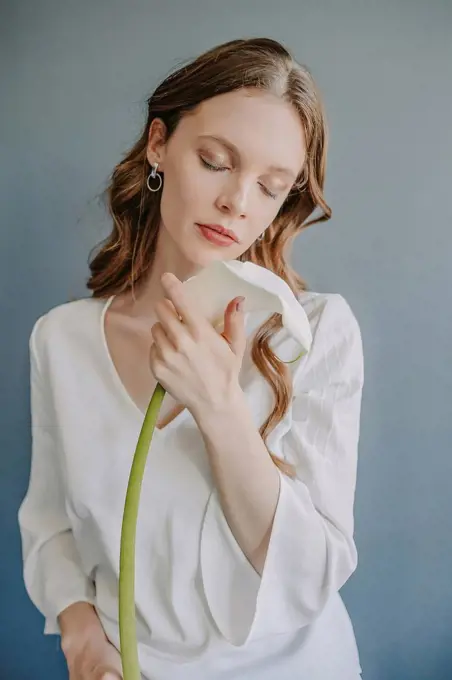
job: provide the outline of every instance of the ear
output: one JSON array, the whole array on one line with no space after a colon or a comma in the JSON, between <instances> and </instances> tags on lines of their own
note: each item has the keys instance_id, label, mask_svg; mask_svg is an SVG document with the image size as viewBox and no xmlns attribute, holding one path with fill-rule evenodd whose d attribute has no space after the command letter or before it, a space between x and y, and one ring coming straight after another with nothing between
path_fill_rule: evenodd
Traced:
<instances>
[{"instance_id":1,"label":"ear","mask_svg":"<svg viewBox=\"0 0 452 680\"><path fill-rule=\"evenodd\" d=\"M163 165L165 156L166 142L166 137L167 129L165 124L160 118L154 118L149 128L147 148L146 153L149 164L151 165L158 161L159 165L159 169L163 170Z\"/></svg>"}]
</instances>

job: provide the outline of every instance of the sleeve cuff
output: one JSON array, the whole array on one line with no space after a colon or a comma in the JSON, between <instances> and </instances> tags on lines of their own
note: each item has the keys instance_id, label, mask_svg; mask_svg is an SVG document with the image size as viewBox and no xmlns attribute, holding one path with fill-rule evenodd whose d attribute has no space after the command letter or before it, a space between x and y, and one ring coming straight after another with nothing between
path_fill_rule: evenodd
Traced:
<instances>
[{"instance_id":1,"label":"sleeve cuff","mask_svg":"<svg viewBox=\"0 0 452 680\"><path fill-rule=\"evenodd\" d=\"M260 586L261 578L240 548L224 516L217 492L215 489L209 499L204 520L201 537L201 553L200 557L203 587L212 616L221 634L233 645L240 646L246 639L254 619L256 602Z\"/></svg>"},{"instance_id":2,"label":"sleeve cuff","mask_svg":"<svg viewBox=\"0 0 452 680\"><path fill-rule=\"evenodd\" d=\"M322 588L326 550L325 536L319 529L307 488L298 482L299 488L295 489L292 482L279 471L280 477L280 492L267 554L262 576L257 573L240 548L224 516L217 493L213 491L208 502L201 539L201 565L203 586L210 611L221 634L233 645L240 646L253 639L295 630L311 622L323 604L319 599L320 593L326 602L326 594ZM303 556L309 551L310 555L307 561Z\"/></svg>"},{"instance_id":3,"label":"sleeve cuff","mask_svg":"<svg viewBox=\"0 0 452 680\"><path fill-rule=\"evenodd\" d=\"M68 606L80 600L95 605L95 582L83 572L71 532L66 532L51 538L41 549L39 555L36 553L29 558L24 573L25 586L32 601L45 617L44 634L60 634L60 630L57 617Z\"/></svg>"},{"instance_id":4,"label":"sleeve cuff","mask_svg":"<svg viewBox=\"0 0 452 680\"><path fill-rule=\"evenodd\" d=\"M95 606L94 589L92 596L88 593L84 595L77 595L75 594L65 600L61 600L55 608L55 613L50 614L45 617L44 631L44 635L61 635L60 627L57 618L62 611L71 605L77 602L85 602Z\"/></svg>"}]
</instances>

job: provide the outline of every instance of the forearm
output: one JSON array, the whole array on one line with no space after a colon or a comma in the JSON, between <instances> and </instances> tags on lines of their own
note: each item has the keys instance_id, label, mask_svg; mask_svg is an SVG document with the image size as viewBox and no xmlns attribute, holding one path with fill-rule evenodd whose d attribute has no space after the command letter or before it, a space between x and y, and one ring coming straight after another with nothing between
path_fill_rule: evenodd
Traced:
<instances>
[{"instance_id":1,"label":"forearm","mask_svg":"<svg viewBox=\"0 0 452 680\"><path fill-rule=\"evenodd\" d=\"M258 573L262 573L266 556L279 494L280 476L254 423L243 390L238 386L230 398L220 406L196 413L195 417L205 443L215 483L226 520L241 549Z\"/></svg>"}]
</instances>

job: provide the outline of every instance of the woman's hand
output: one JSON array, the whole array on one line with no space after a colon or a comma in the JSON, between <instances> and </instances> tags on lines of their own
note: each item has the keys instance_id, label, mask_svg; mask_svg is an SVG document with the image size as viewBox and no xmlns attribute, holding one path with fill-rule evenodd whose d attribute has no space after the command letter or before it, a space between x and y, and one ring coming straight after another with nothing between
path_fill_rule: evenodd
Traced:
<instances>
[{"instance_id":1,"label":"woman's hand","mask_svg":"<svg viewBox=\"0 0 452 680\"><path fill-rule=\"evenodd\" d=\"M150 366L155 377L174 398L186 406L195 415L200 409L221 408L221 404L230 401L240 388L238 379L246 344L246 337L243 314L235 308L240 298L234 298L228 305L225 311L223 334L219 334L205 317L198 312L195 301L190 299L181 282L173 274L165 273L161 280L167 296L156 304L155 310L159 320L151 329L154 341L150 351Z\"/></svg>"},{"instance_id":2,"label":"woman's hand","mask_svg":"<svg viewBox=\"0 0 452 680\"><path fill-rule=\"evenodd\" d=\"M65 609L58 617L61 634L61 647L67 662L69 673L69 680L122 680L122 667L120 655L114 646L110 644L97 613L91 604L84 602L76 602Z\"/></svg>"},{"instance_id":3,"label":"woman's hand","mask_svg":"<svg viewBox=\"0 0 452 680\"><path fill-rule=\"evenodd\" d=\"M85 634L66 642L62 641L62 648L67 662L69 673L69 680L122 680L122 667L120 655L116 649L108 640L102 630L90 631Z\"/></svg>"}]
</instances>

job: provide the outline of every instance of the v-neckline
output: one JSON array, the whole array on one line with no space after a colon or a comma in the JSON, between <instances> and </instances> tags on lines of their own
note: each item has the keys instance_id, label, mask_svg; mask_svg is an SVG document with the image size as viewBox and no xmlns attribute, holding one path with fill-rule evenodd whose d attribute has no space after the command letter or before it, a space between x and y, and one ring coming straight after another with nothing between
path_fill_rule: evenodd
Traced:
<instances>
[{"instance_id":1,"label":"v-neckline","mask_svg":"<svg viewBox=\"0 0 452 680\"><path fill-rule=\"evenodd\" d=\"M116 295L111 295L106 301L101 309L100 320L100 330L101 340L110 373L122 397L124 402L128 404L129 408L139 420L143 423L146 415L131 396L124 383L117 369L112 357L106 335L105 320L106 314ZM188 409L186 408L174 417L171 421L161 428L155 427L154 433L165 433L172 429L182 420L188 417Z\"/></svg>"}]
</instances>

